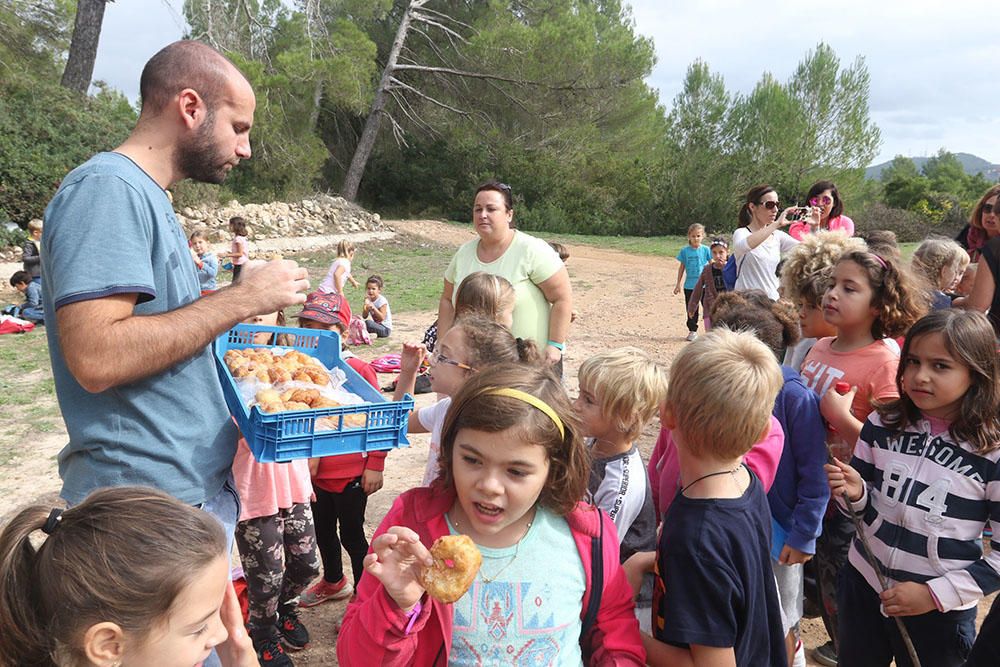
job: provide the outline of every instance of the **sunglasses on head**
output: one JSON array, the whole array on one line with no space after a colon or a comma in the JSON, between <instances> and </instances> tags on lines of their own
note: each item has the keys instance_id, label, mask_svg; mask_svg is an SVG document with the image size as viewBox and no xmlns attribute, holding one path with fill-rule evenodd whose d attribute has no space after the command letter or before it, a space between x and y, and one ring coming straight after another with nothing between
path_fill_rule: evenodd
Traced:
<instances>
[{"instance_id":1,"label":"sunglasses on head","mask_svg":"<svg viewBox=\"0 0 1000 667\"><path fill-rule=\"evenodd\" d=\"M823 196L810 199L810 206L821 206L828 205L833 203L833 198L827 195L823 195Z\"/></svg>"},{"instance_id":2,"label":"sunglasses on head","mask_svg":"<svg viewBox=\"0 0 1000 667\"><path fill-rule=\"evenodd\" d=\"M780 202L776 201L766 201L760 203L769 210L773 210L779 208L780 208Z\"/></svg>"}]
</instances>

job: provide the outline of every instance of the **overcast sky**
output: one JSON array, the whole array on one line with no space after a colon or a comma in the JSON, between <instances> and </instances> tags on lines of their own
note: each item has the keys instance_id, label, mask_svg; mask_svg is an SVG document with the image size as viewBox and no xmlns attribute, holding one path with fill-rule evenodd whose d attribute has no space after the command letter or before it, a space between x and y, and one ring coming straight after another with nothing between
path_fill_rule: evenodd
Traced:
<instances>
[{"instance_id":1,"label":"overcast sky","mask_svg":"<svg viewBox=\"0 0 1000 667\"><path fill-rule=\"evenodd\" d=\"M699 58L707 62L713 72L723 75L729 91L749 92L765 70L785 81L807 51L823 40L830 44L846 66L860 55L864 57L871 76L870 104L873 120L881 128L883 143L876 163L900 154L916 156L933 154L942 147L954 152L970 152L996 163L1000 162L1000 2L983 0L908 0L840 0L836 3L809 3L798 0L630 0L638 32L654 40L658 63L649 81L668 110L690 63ZM183 0L120 0L108 4L94 75L136 99L140 70L147 59L164 45L181 36L185 25L180 12Z\"/></svg>"}]
</instances>

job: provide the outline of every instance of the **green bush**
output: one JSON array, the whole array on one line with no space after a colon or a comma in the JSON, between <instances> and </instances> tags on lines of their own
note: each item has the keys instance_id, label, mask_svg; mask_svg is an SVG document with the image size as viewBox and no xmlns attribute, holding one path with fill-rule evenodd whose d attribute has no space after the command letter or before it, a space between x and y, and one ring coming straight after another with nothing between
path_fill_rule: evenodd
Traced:
<instances>
[{"instance_id":1,"label":"green bush","mask_svg":"<svg viewBox=\"0 0 1000 667\"><path fill-rule=\"evenodd\" d=\"M98 151L112 149L126 137L135 120L135 113L122 94L103 89L93 96L82 98L58 85L58 81L16 75L9 78L0 77L0 209L14 221L23 224L33 218L40 218L49 200L66 174Z\"/></svg>"},{"instance_id":2,"label":"green bush","mask_svg":"<svg viewBox=\"0 0 1000 667\"><path fill-rule=\"evenodd\" d=\"M876 230L889 230L895 233L899 242L912 242L921 241L932 235L954 237L964 224L960 218L951 218L941 221L935 221L908 210L890 207L881 203L874 203L866 208L858 215L853 218L856 225L856 234L861 236L868 232Z\"/></svg>"},{"instance_id":3,"label":"green bush","mask_svg":"<svg viewBox=\"0 0 1000 667\"><path fill-rule=\"evenodd\" d=\"M15 246L19 247L29 239L24 230L17 228L8 229L6 225L0 223L0 249Z\"/></svg>"}]
</instances>

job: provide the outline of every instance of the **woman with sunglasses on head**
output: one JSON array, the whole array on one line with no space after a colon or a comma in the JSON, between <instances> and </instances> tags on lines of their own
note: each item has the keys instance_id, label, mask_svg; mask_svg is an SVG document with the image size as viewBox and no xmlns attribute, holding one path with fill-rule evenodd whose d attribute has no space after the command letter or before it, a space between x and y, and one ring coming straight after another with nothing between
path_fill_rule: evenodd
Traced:
<instances>
[{"instance_id":1,"label":"woman with sunglasses on head","mask_svg":"<svg viewBox=\"0 0 1000 667\"><path fill-rule=\"evenodd\" d=\"M843 231L849 236L853 236L855 227L853 220L847 216L843 214L843 203L835 185L832 181L821 180L812 185L808 192L806 197L808 204L811 208L811 214L806 218L791 224L788 230L788 234L801 241L805 235L815 231L827 230L834 231Z\"/></svg>"},{"instance_id":2,"label":"woman with sunglasses on head","mask_svg":"<svg viewBox=\"0 0 1000 667\"><path fill-rule=\"evenodd\" d=\"M444 275L444 287L438 310L438 340L443 339L455 317L455 286L471 273L481 271L503 277L512 284L516 295L511 330L515 337L534 340L548 363L560 364L572 314L572 292L566 268L556 252L544 241L513 228L513 206L510 186L496 181L488 181L477 188L473 208L473 224L479 238L463 244L453 257Z\"/></svg>"},{"instance_id":3,"label":"woman with sunglasses on head","mask_svg":"<svg viewBox=\"0 0 1000 667\"><path fill-rule=\"evenodd\" d=\"M954 239L968 251L972 263L978 262L988 241L1000 234L1000 189L1000 183L989 188L973 209L969 222Z\"/></svg>"},{"instance_id":4,"label":"woman with sunglasses on head","mask_svg":"<svg viewBox=\"0 0 1000 667\"><path fill-rule=\"evenodd\" d=\"M777 300L779 281L775 272L782 256L799 242L781 229L792 223L787 217L796 207L781 209L778 195L772 187L767 185L758 185L748 191L739 213L740 226L733 234L732 251L737 271L735 290L759 289L763 291L773 300Z\"/></svg>"}]
</instances>

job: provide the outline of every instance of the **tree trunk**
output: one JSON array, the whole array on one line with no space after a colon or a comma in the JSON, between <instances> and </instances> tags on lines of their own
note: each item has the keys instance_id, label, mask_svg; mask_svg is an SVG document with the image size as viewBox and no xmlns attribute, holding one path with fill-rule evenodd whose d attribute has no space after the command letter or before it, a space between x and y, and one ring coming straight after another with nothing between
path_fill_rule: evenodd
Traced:
<instances>
[{"instance_id":1,"label":"tree trunk","mask_svg":"<svg viewBox=\"0 0 1000 667\"><path fill-rule=\"evenodd\" d=\"M425 4L426 0L411 0L403 15L392 46L366 122L344 181L341 195L349 201L355 201L362 177L375 143L385 106L391 79L394 73L400 51L406 39L411 23L412 10Z\"/></svg>"},{"instance_id":2,"label":"tree trunk","mask_svg":"<svg viewBox=\"0 0 1000 667\"><path fill-rule=\"evenodd\" d=\"M61 85L80 94L86 94L91 82L106 4L106 0L78 0L75 20L68 58L61 81Z\"/></svg>"}]
</instances>

